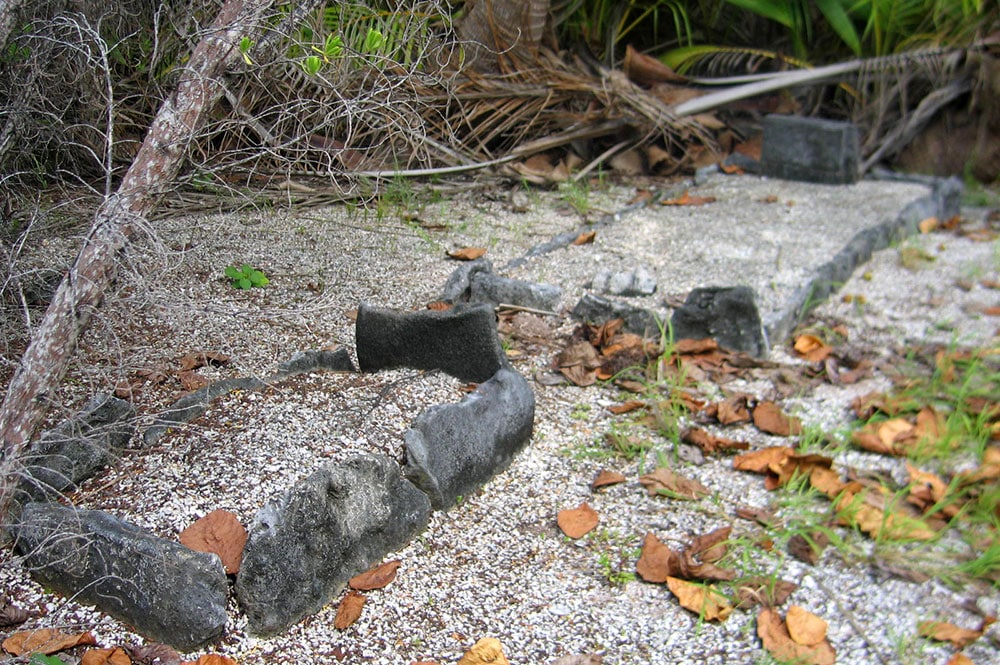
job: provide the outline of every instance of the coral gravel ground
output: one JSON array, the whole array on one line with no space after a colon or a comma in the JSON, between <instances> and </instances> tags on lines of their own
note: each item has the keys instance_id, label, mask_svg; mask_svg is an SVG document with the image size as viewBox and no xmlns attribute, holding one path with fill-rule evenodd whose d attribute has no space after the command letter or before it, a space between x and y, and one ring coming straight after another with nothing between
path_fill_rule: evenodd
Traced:
<instances>
[{"instance_id":1,"label":"coral gravel ground","mask_svg":"<svg viewBox=\"0 0 1000 665\"><path fill-rule=\"evenodd\" d=\"M247 636L234 603L226 637L212 650L244 663L456 662L480 637L497 637L511 663L545 664L576 655L609 663L776 663L757 637L759 608L735 610L724 622L708 621L681 607L667 586L636 579L636 565L649 532L676 551L719 527L732 527L728 554L717 563L738 575L719 589L732 596L749 577L792 581L798 587L778 611L797 605L824 619L838 663L947 663L957 647L917 635L920 621L948 621L974 631L998 611L996 546L980 545L958 525L925 544L874 540L857 529L835 524L831 502L802 484L767 492L762 476L734 470L732 454L710 455L671 439L688 424L748 443L752 450L800 443L830 455L838 473L906 485L903 461L843 444L852 418L849 404L864 393L887 390L932 347L997 350L998 221L986 211L968 211L967 233L938 229L880 252L811 317L811 333L832 343L842 370L865 366L854 383L822 380L830 365L808 363L783 342L774 348L769 363L684 386L710 403L735 392L774 402L803 422L806 433L794 438L766 434L749 425L722 426L687 411L676 429L671 389L684 383L677 377L660 386L646 374L639 394L610 383L584 387L554 382L554 360L578 327L565 316L504 315L500 326L514 366L533 381L538 403L534 438L509 469L447 513L434 513L428 530L393 557L402 562L395 582L369 594L359 619L343 631L333 628L336 603L272 640ZM443 259L445 249L483 245L497 266L558 233L579 228L582 214L620 209L635 189L620 187L589 195L590 211L570 208L559 194L534 194L528 213L513 213L505 197L492 201L474 197L379 215L341 209L164 220L152 240L129 258L140 271L127 272L88 336L60 395L66 415L99 389L129 386L146 421L181 390L176 359L191 351L214 350L231 356L228 364L198 370L205 379L267 373L298 349L353 344L350 312L361 300L404 309L434 302L454 263ZM461 400L463 386L440 374L397 370L370 375L313 374L255 393L236 393L218 401L203 418L161 440L152 450L129 450L119 466L87 483L69 499L76 505L106 509L169 538L214 508L230 509L246 524L263 501L283 490L317 464L365 451L400 456L402 431L427 405ZM0 587L12 603L40 614L19 629L46 626L92 631L102 647L140 641L125 625L34 585L9 551L4 549ZM694 502L649 494L638 479L663 464L706 487L709 495ZM546 274L560 275L578 289L589 248L583 246L544 256ZM836 537L814 566L787 554L789 536L821 529ZM567 538L556 525L557 514L586 502L600 516L597 527L579 539ZM245 261L266 271L269 287L238 292L221 276L226 264ZM1000 633L990 626L961 652L975 664L1000 659ZM921 462L945 476L978 468L983 449ZM53 240L17 261L45 266L70 249ZM737 508L769 509L782 526L772 528L737 516ZM601 470L619 472L626 481L594 491L590 484ZM982 559L986 570L976 575L958 574L959 565ZM609 409L635 398L646 408L618 415ZM996 400L996 355L985 357ZM984 490L996 496L996 478Z\"/></svg>"}]
</instances>

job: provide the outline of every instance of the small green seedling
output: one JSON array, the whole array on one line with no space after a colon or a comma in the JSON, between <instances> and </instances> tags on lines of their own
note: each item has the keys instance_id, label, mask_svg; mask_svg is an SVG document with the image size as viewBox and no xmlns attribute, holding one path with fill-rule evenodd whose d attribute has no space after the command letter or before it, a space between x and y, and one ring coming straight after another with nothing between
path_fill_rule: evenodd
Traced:
<instances>
[{"instance_id":1,"label":"small green seedling","mask_svg":"<svg viewBox=\"0 0 1000 665\"><path fill-rule=\"evenodd\" d=\"M230 279L233 287L242 290L247 290L256 287L264 287L269 284L269 280L261 270L254 269L248 264L244 263L239 267L233 265L226 268L224 272L226 277Z\"/></svg>"}]
</instances>

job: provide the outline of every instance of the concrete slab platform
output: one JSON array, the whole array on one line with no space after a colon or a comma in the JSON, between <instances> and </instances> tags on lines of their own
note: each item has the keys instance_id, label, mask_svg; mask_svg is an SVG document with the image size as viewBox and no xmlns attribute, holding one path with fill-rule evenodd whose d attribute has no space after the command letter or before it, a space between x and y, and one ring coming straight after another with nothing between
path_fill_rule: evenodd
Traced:
<instances>
[{"instance_id":1,"label":"concrete slab platform","mask_svg":"<svg viewBox=\"0 0 1000 665\"><path fill-rule=\"evenodd\" d=\"M687 190L692 198L713 199L700 205L663 205L661 201L607 217L593 226L598 231L593 244L547 247L548 252L529 251L524 259L513 261L498 271L518 279L555 283L564 289L562 306L571 310L600 270L617 271L645 267L655 274L659 287L652 296L616 299L654 311L661 320L666 320L677 300L696 287L748 286L753 289L770 344L779 343L810 308L829 297L872 253L913 232L923 218L956 214L961 185L956 181L939 181L935 184L870 180L835 186L744 176L717 175Z\"/></svg>"}]
</instances>

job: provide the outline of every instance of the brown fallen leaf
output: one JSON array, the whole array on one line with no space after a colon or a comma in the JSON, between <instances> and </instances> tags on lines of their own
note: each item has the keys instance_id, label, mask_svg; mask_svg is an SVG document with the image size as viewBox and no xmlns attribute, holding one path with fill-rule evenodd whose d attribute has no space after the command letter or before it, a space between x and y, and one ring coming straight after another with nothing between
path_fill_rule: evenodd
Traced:
<instances>
[{"instance_id":1,"label":"brown fallen leaf","mask_svg":"<svg viewBox=\"0 0 1000 665\"><path fill-rule=\"evenodd\" d=\"M593 231L586 231L581 233L575 238L571 244L575 246L578 246L586 244L590 244L595 241L597 232L592 230Z\"/></svg>"},{"instance_id":2,"label":"brown fallen leaf","mask_svg":"<svg viewBox=\"0 0 1000 665\"><path fill-rule=\"evenodd\" d=\"M195 371L191 370L189 371L180 371L177 376L180 381L183 390L192 392L200 389L208 385L209 381L204 377Z\"/></svg>"},{"instance_id":3,"label":"brown fallen leaf","mask_svg":"<svg viewBox=\"0 0 1000 665\"><path fill-rule=\"evenodd\" d=\"M557 523L560 529L568 537L577 539L585 535L595 528L599 522L599 515L585 502L580 504L576 509L566 509L559 512L557 516Z\"/></svg>"},{"instance_id":4,"label":"brown fallen leaf","mask_svg":"<svg viewBox=\"0 0 1000 665\"><path fill-rule=\"evenodd\" d=\"M768 472L772 466L780 467L786 459L795 454L794 449L784 446L776 446L735 456L733 460L733 468L738 470L764 474Z\"/></svg>"},{"instance_id":5,"label":"brown fallen leaf","mask_svg":"<svg viewBox=\"0 0 1000 665\"><path fill-rule=\"evenodd\" d=\"M749 397L746 395L740 394L729 397L716 405L716 418L721 424L726 425L743 422L749 422L751 419L751 415L747 405Z\"/></svg>"},{"instance_id":6,"label":"brown fallen leaf","mask_svg":"<svg viewBox=\"0 0 1000 665\"><path fill-rule=\"evenodd\" d=\"M710 493L706 487L696 480L684 477L665 467L659 467L651 474L647 474L640 477L639 481L647 490L650 496L665 495L672 498L694 500L700 499Z\"/></svg>"},{"instance_id":7,"label":"brown fallen leaf","mask_svg":"<svg viewBox=\"0 0 1000 665\"><path fill-rule=\"evenodd\" d=\"M592 482L591 487L592 490L596 490L605 487L621 483L626 481L626 476L622 473L605 470L601 470Z\"/></svg>"},{"instance_id":8,"label":"brown fallen leaf","mask_svg":"<svg viewBox=\"0 0 1000 665\"><path fill-rule=\"evenodd\" d=\"M629 400L620 404L616 404L608 407L608 410L615 415L619 415L631 412L640 409L647 408L647 403L640 400Z\"/></svg>"},{"instance_id":9,"label":"brown fallen leaf","mask_svg":"<svg viewBox=\"0 0 1000 665\"><path fill-rule=\"evenodd\" d=\"M689 191L685 191L681 196L674 198L661 201L661 205L670 206L699 206L715 202L717 200L715 196L699 197L690 195Z\"/></svg>"},{"instance_id":10,"label":"brown fallen leaf","mask_svg":"<svg viewBox=\"0 0 1000 665\"><path fill-rule=\"evenodd\" d=\"M820 644L826 637L828 626L827 622L820 617L806 610L800 606L793 605L788 608L786 616L786 627L790 636L797 644L811 647Z\"/></svg>"},{"instance_id":11,"label":"brown fallen leaf","mask_svg":"<svg viewBox=\"0 0 1000 665\"><path fill-rule=\"evenodd\" d=\"M860 429L852 433L852 441L861 448L875 453L893 455L906 455L910 444L916 440L914 425L902 418L893 418L885 421L868 423Z\"/></svg>"},{"instance_id":12,"label":"brown fallen leaf","mask_svg":"<svg viewBox=\"0 0 1000 665\"><path fill-rule=\"evenodd\" d=\"M196 551L218 554L228 575L238 574L244 548L248 537L246 529L242 525L236 515L228 511L219 509L211 512L194 522L179 534L179 541L188 548Z\"/></svg>"},{"instance_id":13,"label":"brown fallen leaf","mask_svg":"<svg viewBox=\"0 0 1000 665\"><path fill-rule=\"evenodd\" d=\"M824 360L833 353L833 348L814 335L808 334L804 334L796 337L793 348L801 357L810 362L820 362Z\"/></svg>"},{"instance_id":14,"label":"brown fallen leaf","mask_svg":"<svg viewBox=\"0 0 1000 665\"><path fill-rule=\"evenodd\" d=\"M703 338L701 339L685 339L677 340L674 345L673 350L677 355L691 355L705 353L719 349L718 342L713 338Z\"/></svg>"},{"instance_id":15,"label":"brown fallen leaf","mask_svg":"<svg viewBox=\"0 0 1000 665\"><path fill-rule=\"evenodd\" d=\"M669 577L676 577L681 574L680 555L661 542L652 532L648 532L645 537L640 557L636 565L636 571L644 581L655 583L665 583Z\"/></svg>"},{"instance_id":16,"label":"brown fallen leaf","mask_svg":"<svg viewBox=\"0 0 1000 665\"><path fill-rule=\"evenodd\" d=\"M726 598L711 585L698 584L672 577L668 577L666 582L670 590L682 606L707 621L725 621L732 613L733 607Z\"/></svg>"},{"instance_id":17,"label":"brown fallen leaf","mask_svg":"<svg viewBox=\"0 0 1000 665\"><path fill-rule=\"evenodd\" d=\"M32 612L23 609L9 602L9 599L5 596L0 596L0 627L7 627L17 625L23 623L32 616Z\"/></svg>"},{"instance_id":18,"label":"brown fallen leaf","mask_svg":"<svg viewBox=\"0 0 1000 665\"><path fill-rule=\"evenodd\" d=\"M814 531L807 534L795 534L790 537L787 546L788 552L797 559L805 563L815 566L819 561L825 548L829 543L829 538L823 531Z\"/></svg>"},{"instance_id":19,"label":"brown fallen leaf","mask_svg":"<svg viewBox=\"0 0 1000 665\"><path fill-rule=\"evenodd\" d=\"M344 630L355 622L360 617L366 597L359 592L351 590L338 605L334 621L334 627L338 630Z\"/></svg>"},{"instance_id":20,"label":"brown fallen leaf","mask_svg":"<svg viewBox=\"0 0 1000 665\"><path fill-rule=\"evenodd\" d=\"M463 261L469 261L474 260L486 254L487 250L485 248L477 247L466 247L460 249L449 251L447 254L450 258Z\"/></svg>"},{"instance_id":21,"label":"brown fallen leaf","mask_svg":"<svg viewBox=\"0 0 1000 665\"><path fill-rule=\"evenodd\" d=\"M787 415L774 403L765 401L757 404L753 410L753 423L760 431L779 436L791 436L801 434L802 430L801 420Z\"/></svg>"},{"instance_id":22,"label":"brown fallen leaf","mask_svg":"<svg viewBox=\"0 0 1000 665\"><path fill-rule=\"evenodd\" d=\"M777 660L783 662L794 662L803 665L834 665L836 655L831 645L825 639L816 645L811 646L799 644L792 639L785 624L776 610L769 608L764 608L758 617L757 626L757 632L762 641L764 647Z\"/></svg>"},{"instance_id":23,"label":"brown fallen leaf","mask_svg":"<svg viewBox=\"0 0 1000 665\"><path fill-rule=\"evenodd\" d=\"M975 665L973 661L962 653L958 651L958 653L953 654L945 664L946 665Z\"/></svg>"},{"instance_id":24,"label":"brown fallen leaf","mask_svg":"<svg viewBox=\"0 0 1000 665\"><path fill-rule=\"evenodd\" d=\"M705 562L717 562L725 556L727 549L726 542L731 535L732 527L726 526L698 536L694 538L689 546L685 549L685 553L695 557Z\"/></svg>"},{"instance_id":25,"label":"brown fallen leaf","mask_svg":"<svg viewBox=\"0 0 1000 665\"><path fill-rule=\"evenodd\" d=\"M200 656L196 661L184 661L181 665L237 665L236 661L224 655L218 654L207 654Z\"/></svg>"},{"instance_id":26,"label":"brown fallen leaf","mask_svg":"<svg viewBox=\"0 0 1000 665\"><path fill-rule=\"evenodd\" d=\"M831 499L836 498L846 485L840 478L840 474L829 467L816 465L809 469L809 477L811 486Z\"/></svg>"},{"instance_id":27,"label":"brown fallen leaf","mask_svg":"<svg viewBox=\"0 0 1000 665\"><path fill-rule=\"evenodd\" d=\"M782 605L798 587L795 583L772 577L751 577L741 582L737 587L738 609L746 609L758 605L766 607L773 607Z\"/></svg>"},{"instance_id":28,"label":"brown fallen leaf","mask_svg":"<svg viewBox=\"0 0 1000 665\"><path fill-rule=\"evenodd\" d=\"M177 651L167 645L160 643L150 643L142 645L126 645L124 648L133 661L138 665L180 665L181 661L181 657Z\"/></svg>"},{"instance_id":29,"label":"brown fallen leaf","mask_svg":"<svg viewBox=\"0 0 1000 665\"><path fill-rule=\"evenodd\" d=\"M401 564L401 560L392 560L374 567L365 572L351 578L348 583L351 588L362 591L366 591L384 588L396 578L397 571Z\"/></svg>"},{"instance_id":30,"label":"brown fallen leaf","mask_svg":"<svg viewBox=\"0 0 1000 665\"><path fill-rule=\"evenodd\" d=\"M229 362L230 357L223 353L215 351L209 351L205 352L195 352L186 354L179 360L180 364L180 371L189 371L208 366L216 366L225 364Z\"/></svg>"},{"instance_id":31,"label":"brown fallen leaf","mask_svg":"<svg viewBox=\"0 0 1000 665\"><path fill-rule=\"evenodd\" d=\"M859 487L857 483L851 483L840 495L834 505L838 520L842 523L856 527L876 539L887 538L895 540L932 540L937 534L925 522L900 510L901 506L887 510L885 494L889 491L884 488Z\"/></svg>"},{"instance_id":32,"label":"brown fallen leaf","mask_svg":"<svg viewBox=\"0 0 1000 665\"><path fill-rule=\"evenodd\" d=\"M479 640L468 650L458 662L458 665L510 665L504 654L502 644L497 638L487 637Z\"/></svg>"},{"instance_id":33,"label":"brown fallen leaf","mask_svg":"<svg viewBox=\"0 0 1000 665\"><path fill-rule=\"evenodd\" d=\"M778 463L769 466L766 473L765 488L770 491L784 486L795 476L811 476L814 470L830 470L833 462L832 458L817 454L808 454L802 455L794 454L786 457Z\"/></svg>"},{"instance_id":34,"label":"brown fallen leaf","mask_svg":"<svg viewBox=\"0 0 1000 665\"><path fill-rule=\"evenodd\" d=\"M701 428L689 428L682 433L682 440L697 446L703 451L708 454L712 454L720 451L737 450L745 450L749 448L749 443L714 435Z\"/></svg>"},{"instance_id":35,"label":"brown fallen leaf","mask_svg":"<svg viewBox=\"0 0 1000 665\"><path fill-rule=\"evenodd\" d=\"M132 660L122 648L105 648L103 649L90 649L85 652L80 661L80 665L132 665Z\"/></svg>"},{"instance_id":36,"label":"brown fallen leaf","mask_svg":"<svg viewBox=\"0 0 1000 665\"><path fill-rule=\"evenodd\" d=\"M918 635L937 641L944 641L949 642L957 648L961 649L983 636L983 630L971 630L963 628L949 622L923 621L918 624Z\"/></svg>"},{"instance_id":37,"label":"brown fallen leaf","mask_svg":"<svg viewBox=\"0 0 1000 665\"><path fill-rule=\"evenodd\" d=\"M15 656L33 653L41 653L47 655L78 646L89 645L96 645L96 640L90 632L85 632L72 634L53 629L40 629L29 631L18 631L7 637L2 643L2 648L7 652Z\"/></svg>"}]
</instances>

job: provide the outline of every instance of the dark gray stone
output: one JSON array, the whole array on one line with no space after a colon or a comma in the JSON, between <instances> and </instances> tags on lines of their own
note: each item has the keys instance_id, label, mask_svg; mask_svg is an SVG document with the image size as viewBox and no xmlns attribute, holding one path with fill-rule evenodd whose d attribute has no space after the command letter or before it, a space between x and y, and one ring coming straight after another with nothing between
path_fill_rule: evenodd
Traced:
<instances>
[{"instance_id":1,"label":"dark gray stone","mask_svg":"<svg viewBox=\"0 0 1000 665\"><path fill-rule=\"evenodd\" d=\"M254 377L237 377L214 382L209 385L181 398L165 411L159 415L152 425L143 433L143 444L148 447L153 445L171 428L189 422L202 415L206 412L211 401L234 390L260 390L268 385L263 381Z\"/></svg>"},{"instance_id":2,"label":"dark gray stone","mask_svg":"<svg viewBox=\"0 0 1000 665\"><path fill-rule=\"evenodd\" d=\"M613 272L606 270L601 270L596 274L591 283L592 289L606 294L629 297L637 297L649 295L655 293L657 286L656 278L649 270L643 267L632 270Z\"/></svg>"},{"instance_id":3,"label":"dark gray stone","mask_svg":"<svg viewBox=\"0 0 1000 665\"><path fill-rule=\"evenodd\" d=\"M597 324L602 324L609 320L621 318L624 322L624 330L646 337L659 337L660 331L657 316L651 311L634 307L629 304L592 294L585 294L573 309L572 315L578 319L588 323Z\"/></svg>"},{"instance_id":4,"label":"dark gray stone","mask_svg":"<svg viewBox=\"0 0 1000 665\"><path fill-rule=\"evenodd\" d=\"M334 351L328 350L310 350L297 352L288 360L279 366L279 375L288 376L315 371L329 371L352 372L357 371L346 348L340 348Z\"/></svg>"},{"instance_id":5,"label":"dark gray stone","mask_svg":"<svg viewBox=\"0 0 1000 665\"><path fill-rule=\"evenodd\" d=\"M23 458L25 472L14 499L19 502L53 499L66 490L75 489L78 484L101 469L115 462L135 431L134 409L130 403L109 395L99 395L90 400L76 417L43 434Z\"/></svg>"},{"instance_id":6,"label":"dark gray stone","mask_svg":"<svg viewBox=\"0 0 1000 665\"><path fill-rule=\"evenodd\" d=\"M742 351L757 357L764 357L769 350L753 290L748 287L735 287L695 288L688 296L683 306L675 310L671 321L674 340L713 338L723 347L733 351Z\"/></svg>"},{"instance_id":7,"label":"dark gray stone","mask_svg":"<svg viewBox=\"0 0 1000 665\"><path fill-rule=\"evenodd\" d=\"M359 456L339 465L327 465L298 483L284 495L267 503L258 512L251 525L236 585L237 597L248 618L248 629L255 634L270 635L281 631L302 618L318 611L335 597L350 578L381 560L385 554L401 547L427 526L431 507L427 496L402 477L398 464L382 456Z\"/></svg>"},{"instance_id":8,"label":"dark gray stone","mask_svg":"<svg viewBox=\"0 0 1000 665\"><path fill-rule=\"evenodd\" d=\"M356 324L356 341L358 361L362 371L369 372L398 367L407 367L426 370L439 369L463 381L480 383L486 381L500 369L509 365L499 341L493 309L486 304L460 305L445 311L399 312L377 309L363 303L359 308Z\"/></svg>"},{"instance_id":9,"label":"dark gray stone","mask_svg":"<svg viewBox=\"0 0 1000 665\"><path fill-rule=\"evenodd\" d=\"M156 537L145 530L100 511L78 510L51 503L31 503L24 506L19 523L13 529L16 547L24 557L25 565L40 582L80 602L96 605L100 610L132 625L145 637L168 644L183 651L193 650L219 638L225 629L228 580L218 556L193 551L175 542Z\"/></svg>"},{"instance_id":10,"label":"dark gray stone","mask_svg":"<svg viewBox=\"0 0 1000 665\"><path fill-rule=\"evenodd\" d=\"M404 436L407 460L404 470L407 477L428 495L434 509L444 509L454 504L458 498L471 493L496 474L508 467L515 455L527 444L532 432L535 402L534 395L526 380L514 371L503 369L457 404L431 406L421 414Z\"/></svg>"},{"instance_id":11,"label":"dark gray stone","mask_svg":"<svg viewBox=\"0 0 1000 665\"><path fill-rule=\"evenodd\" d=\"M449 303L468 302L471 294L472 280L475 276L481 273L493 273L492 263L486 257L481 257L472 261L461 263L451 274L445 284L442 294L442 300Z\"/></svg>"},{"instance_id":12,"label":"dark gray stone","mask_svg":"<svg viewBox=\"0 0 1000 665\"><path fill-rule=\"evenodd\" d=\"M505 304L542 310L552 311L558 308L562 292L560 288L550 284L529 282L502 277L486 272L479 272L472 277L469 301L476 303L488 303L494 306Z\"/></svg>"},{"instance_id":13,"label":"dark gray stone","mask_svg":"<svg viewBox=\"0 0 1000 665\"><path fill-rule=\"evenodd\" d=\"M832 184L850 184L860 180L860 147L857 127L850 123L798 116L770 115L763 120L764 135L762 148L761 167L763 175L790 180Z\"/></svg>"}]
</instances>

